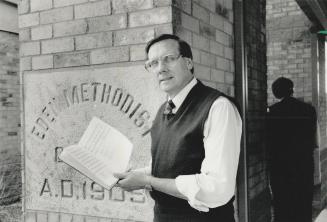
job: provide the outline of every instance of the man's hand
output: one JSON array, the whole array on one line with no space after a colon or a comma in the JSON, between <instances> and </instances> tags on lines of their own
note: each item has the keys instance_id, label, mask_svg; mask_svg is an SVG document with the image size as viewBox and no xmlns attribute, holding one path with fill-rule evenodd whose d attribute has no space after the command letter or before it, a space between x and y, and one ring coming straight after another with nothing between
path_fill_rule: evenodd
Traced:
<instances>
[{"instance_id":1,"label":"man's hand","mask_svg":"<svg viewBox=\"0 0 327 222\"><path fill-rule=\"evenodd\" d=\"M150 176L147 175L141 172L129 171L131 172L121 173L114 173L114 176L119 179L120 179L117 184L117 186L127 191L131 191L135 190L142 189L146 186L145 185L149 184Z\"/></svg>"}]
</instances>

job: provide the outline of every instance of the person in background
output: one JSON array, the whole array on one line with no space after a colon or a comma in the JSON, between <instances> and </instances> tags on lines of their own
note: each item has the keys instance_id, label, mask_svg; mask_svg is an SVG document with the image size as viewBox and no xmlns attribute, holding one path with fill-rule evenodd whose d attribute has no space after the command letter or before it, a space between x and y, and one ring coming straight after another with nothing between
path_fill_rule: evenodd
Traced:
<instances>
[{"instance_id":1,"label":"person in background","mask_svg":"<svg viewBox=\"0 0 327 222\"><path fill-rule=\"evenodd\" d=\"M313 152L316 142L316 113L314 107L299 100L293 97L293 83L289 78L280 77L272 83L272 91L275 97L281 100L270 107L269 106L267 128L268 142L268 154L269 162L268 166L270 178L270 183L272 192L275 222L312 222L312 208L314 172Z\"/></svg>"},{"instance_id":2,"label":"person in background","mask_svg":"<svg viewBox=\"0 0 327 222\"><path fill-rule=\"evenodd\" d=\"M128 191L146 188L151 189L150 193L155 202L154 211L154 222L185 222L208 222L213 221L234 222L234 210L233 205L240 148L242 122L238 111L231 98L216 90L206 86L194 77L194 68L191 49L187 43L175 35L163 34L152 40L147 44L146 49L148 60L145 65L149 73L156 76L160 89L167 93L168 100L159 108L151 129L152 144L151 148L152 164L147 170L136 170L114 175L119 178L118 186Z\"/></svg>"}]
</instances>

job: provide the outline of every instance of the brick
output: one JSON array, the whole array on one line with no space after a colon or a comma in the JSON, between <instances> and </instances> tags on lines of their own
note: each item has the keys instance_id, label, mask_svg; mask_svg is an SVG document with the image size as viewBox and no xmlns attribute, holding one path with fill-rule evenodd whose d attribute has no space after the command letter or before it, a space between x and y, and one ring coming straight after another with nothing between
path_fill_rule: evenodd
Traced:
<instances>
[{"instance_id":1,"label":"brick","mask_svg":"<svg viewBox=\"0 0 327 222\"><path fill-rule=\"evenodd\" d=\"M224 71L215 69L212 69L211 72L211 79L216 82L219 82L224 83L225 81L225 76Z\"/></svg>"},{"instance_id":2,"label":"brick","mask_svg":"<svg viewBox=\"0 0 327 222\"><path fill-rule=\"evenodd\" d=\"M74 21L70 21L58 23L54 24L53 27L54 37L66 36L73 35L83 34L86 33L87 29L87 24L85 20L72 20Z\"/></svg>"},{"instance_id":3,"label":"brick","mask_svg":"<svg viewBox=\"0 0 327 222\"><path fill-rule=\"evenodd\" d=\"M216 0L197 0L198 3L205 8L213 12L215 12L216 8Z\"/></svg>"},{"instance_id":4,"label":"brick","mask_svg":"<svg viewBox=\"0 0 327 222\"><path fill-rule=\"evenodd\" d=\"M220 30L223 30L224 28L224 20L226 20L222 17L216 14L212 13L210 13L210 23L209 21L210 25L211 25Z\"/></svg>"},{"instance_id":5,"label":"brick","mask_svg":"<svg viewBox=\"0 0 327 222\"><path fill-rule=\"evenodd\" d=\"M199 33L199 21L196 19L184 13L182 13L181 18L181 22L183 27L187 29L196 33Z\"/></svg>"},{"instance_id":6,"label":"brick","mask_svg":"<svg viewBox=\"0 0 327 222\"><path fill-rule=\"evenodd\" d=\"M135 11L141 10L148 9L152 8L153 6L152 0L141 0L143 1L137 0L112 0L112 9L113 13L119 13Z\"/></svg>"},{"instance_id":7,"label":"brick","mask_svg":"<svg viewBox=\"0 0 327 222\"><path fill-rule=\"evenodd\" d=\"M201 62L200 59L201 59L200 56L201 52L200 54L201 51L197 49L193 48L192 51L193 57L193 61L196 63L200 63Z\"/></svg>"},{"instance_id":8,"label":"brick","mask_svg":"<svg viewBox=\"0 0 327 222\"><path fill-rule=\"evenodd\" d=\"M192 45L196 48L201 49L207 51L209 51L210 43L210 41L206 38L203 37L196 34L193 34L193 43Z\"/></svg>"},{"instance_id":9,"label":"brick","mask_svg":"<svg viewBox=\"0 0 327 222\"><path fill-rule=\"evenodd\" d=\"M48 221L46 222L59 222L59 214L57 213L49 212L48 215Z\"/></svg>"},{"instance_id":10,"label":"brick","mask_svg":"<svg viewBox=\"0 0 327 222\"><path fill-rule=\"evenodd\" d=\"M104 32L100 33L96 33L87 35L76 36L75 38L76 44L76 50L90 49L103 47L107 47L112 46L112 32Z\"/></svg>"},{"instance_id":11,"label":"brick","mask_svg":"<svg viewBox=\"0 0 327 222\"><path fill-rule=\"evenodd\" d=\"M231 38L229 35L219 30L216 30L216 41L223 44L223 45L227 46L231 46L231 42L233 41L230 40Z\"/></svg>"},{"instance_id":12,"label":"brick","mask_svg":"<svg viewBox=\"0 0 327 222\"><path fill-rule=\"evenodd\" d=\"M26 212L25 215L25 220L23 221L28 222L36 222L36 216L35 212Z\"/></svg>"},{"instance_id":13,"label":"brick","mask_svg":"<svg viewBox=\"0 0 327 222\"><path fill-rule=\"evenodd\" d=\"M18 14L24 14L29 12L30 7L29 0L20 0L22 1L18 1Z\"/></svg>"},{"instance_id":14,"label":"brick","mask_svg":"<svg viewBox=\"0 0 327 222\"><path fill-rule=\"evenodd\" d=\"M195 71L195 74L197 78L204 80L210 80L210 68L208 67L197 64L196 63L194 67Z\"/></svg>"},{"instance_id":15,"label":"brick","mask_svg":"<svg viewBox=\"0 0 327 222\"><path fill-rule=\"evenodd\" d=\"M225 82L228 84L234 84L234 74L233 73L225 72Z\"/></svg>"},{"instance_id":16,"label":"brick","mask_svg":"<svg viewBox=\"0 0 327 222\"><path fill-rule=\"evenodd\" d=\"M224 21L224 32L225 32L230 35L233 35L233 26L230 22L226 21Z\"/></svg>"},{"instance_id":17,"label":"brick","mask_svg":"<svg viewBox=\"0 0 327 222\"><path fill-rule=\"evenodd\" d=\"M87 0L54 0L54 7L60 7L72 5L84 3L89 1Z\"/></svg>"},{"instance_id":18,"label":"brick","mask_svg":"<svg viewBox=\"0 0 327 222\"><path fill-rule=\"evenodd\" d=\"M84 217L85 216L77 215L73 215L73 222L85 222Z\"/></svg>"},{"instance_id":19,"label":"brick","mask_svg":"<svg viewBox=\"0 0 327 222\"><path fill-rule=\"evenodd\" d=\"M216 63L216 67L219 69L226 71L230 71L230 65L228 60L224 58L220 57L217 57Z\"/></svg>"},{"instance_id":20,"label":"brick","mask_svg":"<svg viewBox=\"0 0 327 222\"><path fill-rule=\"evenodd\" d=\"M192 12L192 1L188 0L180 0L176 1L173 1L174 5L175 6L185 12L189 14L193 13Z\"/></svg>"},{"instance_id":21,"label":"brick","mask_svg":"<svg viewBox=\"0 0 327 222\"><path fill-rule=\"evenodd\" d=\"M215 68L215 56L212 55L208 53L201 51L200 56L200 60L202 65L208 66L210 67Z\"/></svg>"},{"instance_id":22,"label":"brick","mask_svg":"<svg viewBox=\"0 0 327 222\"><path fill-rule=\"evenodd\" d=\"M177 37L178 36L185 41L191 46L192 46L192 32L180 26L179 27L176 32Z\"/></svg>"},{"instance_id":23,"label":"brick","mask_svg":"<svg viewBox=\"0 0 327 222\"><path fill-rule=\"evenodd\" d=\"M73 215L62 213L60 215L60 222L72 222L73 217L71 216Z\"/></svg>"},{"instance_id":24,"label":"brick","mask_svg":"<svg viewBox=\"0 0 327 222\"><path fill-rule=\"evenodd\" d=\"M214 28L211 26L203 22L200 22L200 31L201 35L210 39L215 39L215 28Z\"/></svg>"},{"instance_id":25,"label":"brick","mask_svg":"<svg viewBox=\"0 0 327 222\"><path fill-rule=\"evenodd\" d=\"M193 8L192 15L197 18L207 23L209 23L209 17L210 19L209 11L208 11L204 8L196 4L193 4Z\"/></svg>"},{"instance_id":26,"label":"brick","mask_svg":"<svg viewBox=\"0 0 327 222\"><path fill-rule=\"evenodd\" d=\"M147 45L132 45L130 48L130 60L132 61L145 60L147 58L145 50L145 46Z\"/></svg>"},{"instance_id":27,"label":"brick","mask_svg":"<svg viewBox=\"0 0 327 222\"><path fill-rule=\"evenodd\" d=\"M154 6L159 7L166 6L170 6L172 4L172 0L154 0Z\"/></svg>"},{"instance_id":28,"label":"brick","mask_svg":"<svg viewBox=\"0 0 327 222\"><path fill-rule=\"evenodd\" d=\"M33 70L44 69L48 69L53 68L53 56L51 55L41 55L43 56L38 56L32 57L32 66Z\"/></svg>"},{"instance_id":29,"label":"brick","mask_svg":"<svg viewBox=\"0 0 327 222\"><path fill-rule=\"evenodd\" d=\"M218 43L215 41L210 40L210 52L216 55L223 56L224 56L224 47L223 45Z\"/></svg>"},{"instance_id":30,"label":"brick","mask_svg":"<svg viewBox=\"0 0 327 222\"><path fill-rule=\"evenodd\" d=\"M151 29L148 28L148 29L141 28L143 29L130 29L121 31L117 31L114 36L114 45L127 45L134 44L145 43L154 38L154 31L151 27Z\"/></svg>"},{"instance_id":31,"label":"brick","mask_svg":"<svg viewBox=\"0 0 327 222\"><path fill-rule=\"evenodd\" d=\"M31 29L31 39L34 40L44 39L51 38L52 36L52 26L50 25L45 25L41 26L38 26Z\"/></svg>"},{"instance_id":32,"label":"brick","mask_svg":"<svg viewBox=\"0 0 327 222\"><path fill-rule=\"evenodd\" d=\"M38 11L40 11L50 9L52 8L52 0L30 0L30 6L31 12Z\"/></svg>"},{"instance_id":33,"label":"brick","mask_svg":"<svg viewBox=\"0 0 327 222\"><path fill-rule=\"evenodd\" d=\"M129 59L129 51L128 47L116 47L112 48L107 48L95 50L92 51L90 57L91 55L90 61L91 59L91 64L97 64L108 63L121 62L128 61Z\"/></svg>"},{"instance_id":34,"label":"brick","mask_svg":"<svg viewBox=\"0 0 327 222\"><path fill-rule=\"evenodd\" d=\"M19 32L19 41L24 42L22 41L27 41L31 39L31 32L29 28L24 28L26 29L20 29Z\"/></svg>"},{"instance_id":35,"label":"brick","mask_svg":"<svg viewBox=\"0 0 327 222\"><path fill-rule=\"evenodd\" d=\"M21 57L20 60L20 71L31 70L31 57Z\"/></svg>"},{"instance_id":36,"label":"brick","mask_svg":"<svg viewBox=\"0 0 327 222\"><path fill-rule=\"evenodd\" d=\"M71 6L68 7L60 8L53 9L48 11L44 11L40 13L40 18L41 24L43 24L54 23L63 21L72 20L73 18L73 7Z\"/></svg>"},{"instance_id":37,"label":"brick","mask_svg":"<svg viewBox=\"0 0 327 222\"><path fill-rule=\"evenodd\" d=\"M32 55L36 55L40 54L40 42L24 42L20 44L20 55L23 56Z\"/></svg>"},{"instance_id":38,"label":"brick","mask_svg":"<svg viewBox=\"0 0 327 222\"><path fill-rule=\"evenodd\" d=\"M107 16L88 19L88 22L89 32L93 32L106 31L122 29L127 27L127 18L126 14L116 14L118 15Z\"/></svg>"},{"instance_id":39,"label":"brick","mask_svg":"<svg viewBox=\"0 0 327 222\"><path fill-rule=\"evenodd\" d=\"M33 13L29 14L21 15L19 17L19 28L29 27L32 26L39 25L39 13Z\"/></svg>"},{"instance_id":40,"label":"brick","mask_svg":"<svg viewBox=\"0 0 327 222\"><path fill-rule=\"evenodd\" d=\"M171 23L169 24L156 26L155 29L155 35L158 36L162 34L172 34L173 32L173 25Z\"/></svg>"},{"instance_id":41,"label":"brick","mask_svg":"<svg viewBox=\"0 0 327 222\"><path fill-rule=\"evenodd\" d=\"M37 221L40 222L47 222L47 214L45 213L38 212L37 215Z\"/></svg>"},{"instance_id":42,"label":"brick","mask_svg":"<svg viewBox=\"0 0 327 222\"><path fill-rule=\"evenodd\" d=\"M71 53L69 54L60 54L54 55L54 66L55 68L68 67L78 66L89 65L89 53Z\"/></svg>"},{"instance_id":43,"label":"brick","mask_svg":"<svg viewBox=\"0 0 327 222\"><path fill-rule=\"evenodd\" d=\"M59 39L55 39L42 41L42 54L52 53L69 51L73 51L74 49L74 42L73 38L63 38Z\"/></svg>"},{"instance_id":44,"label":"brick","mask_svg":"<svg viewBox=\"0 0 327 222\"><path fill-rule=\"evenodd\" d=\"M106 1L101 1L93 3L90 3L79 5L74 6L75 18L83 18L100 16L107 15L111 14L111 10L110 1L104 0Z\"/></svg>"},{"instance_id":45,"label":"brick","mask_svg":"<svg viewBox=\"0 0 327 222\"><path fill-rule=\"evenodd\" d=\"M132 27L145 26L149 25L162 24L167 23L172 21L172 8L170 7L159 7L161 8L156 8L148 10L137 12L131 12L129 16L129 26Z\"/></svg>"},{"instance_id":46,"label":"brick","mask_svg":"<svg viewBox=\"0 0 327 222\"><path fill-rule=\"evenodd\" d=\"M234 58L234 52L232 48L226 47L224 49L224 57L228 59L233 60Z\"/></svg>"}]
</instances>

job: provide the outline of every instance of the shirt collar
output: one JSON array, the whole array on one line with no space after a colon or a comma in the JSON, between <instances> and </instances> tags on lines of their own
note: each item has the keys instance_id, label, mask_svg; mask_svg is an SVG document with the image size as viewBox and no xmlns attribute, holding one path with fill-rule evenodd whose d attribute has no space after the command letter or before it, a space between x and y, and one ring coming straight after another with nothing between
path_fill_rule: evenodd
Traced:
<instances>
[{"instance_id":1,"label":"shirt collar","mask_svg":"<svg viewBox=\"0 0 327 222\"><path fill-rule=\"evenodd\" d=\"M197 83L198 81L194 78L177 94L174 98L167 98L172 100L175 106L174 110L173 108L173 113L176 113L179 108L185 99L188 94L191 90Z\"/></svg>"}]
</instances>

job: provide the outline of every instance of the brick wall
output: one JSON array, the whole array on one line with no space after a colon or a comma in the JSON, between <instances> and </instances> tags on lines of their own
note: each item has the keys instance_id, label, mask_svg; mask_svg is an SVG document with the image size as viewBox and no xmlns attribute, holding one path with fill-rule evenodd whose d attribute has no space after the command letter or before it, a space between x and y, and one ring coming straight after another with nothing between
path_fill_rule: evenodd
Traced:
<instances>
[{"instance_id":1,"label":"brick wall","mask_svg":"<svg viewBox=\"0 0 327 222\"><path fill-rule=\"evenodd\" d=\"M267 0L267 39L268 85L268 105L277 101L273 96L271 90L271 85L274 80L281 76L289 78L294 82L294 96L308 102L312 102L312 86L311 63L311 39L309 30L311 23L300 9L295 0L287 0L283 1L275 0Z\"/></svg>"},{"instance_id":2,"label":"brick wall","mask_svg":"<svg viewBox=\"0 0 327 222\"><path fill-rule=\"evenodd\" d=\"M19 141L20 137L20 116L19 95L20 97L18 67L19 62L18 45L18 35L16 34L0 31L0 109L0 205L7 205L17 201L21 198L21 181L20 166L21 168L20 143Z\"/></svg>"},{"instance_id":3,"label":"brick wall","mask_svg":"<svg viewBox=\"0 0 327 222\"><path fill-rule=\"evenodd\" d=\"M233 10L232 1L214 0L195 0L191 1L185 0L181 1L173 0L174 31L177 35L184 39L190 44L192 48L195 66L195 74L197 78L201 80L207 85L217 89L229 95L234 96L234 65L233 32Z\"/></svg>"},{"instance_id":4,"label":"brick wall","mask_svg":"<svg viewBox=\"0 0 327 222\"><path fill-rule=\"evenodd\" d=\"M265 16L266 10L266 0L257 1L253 0L245 1L245 13L246 17L244 27L245 25L245 42L247 63L248 85L248 100L247 125L247 140L248 166L248 187L249 209L249 221L253 222L260 221L270 221L270 201L266 169L265 135L265 124L264 117L266 112L267 102L267 82L266 47L266 20Z\"/></svg>"}]
</instances>

